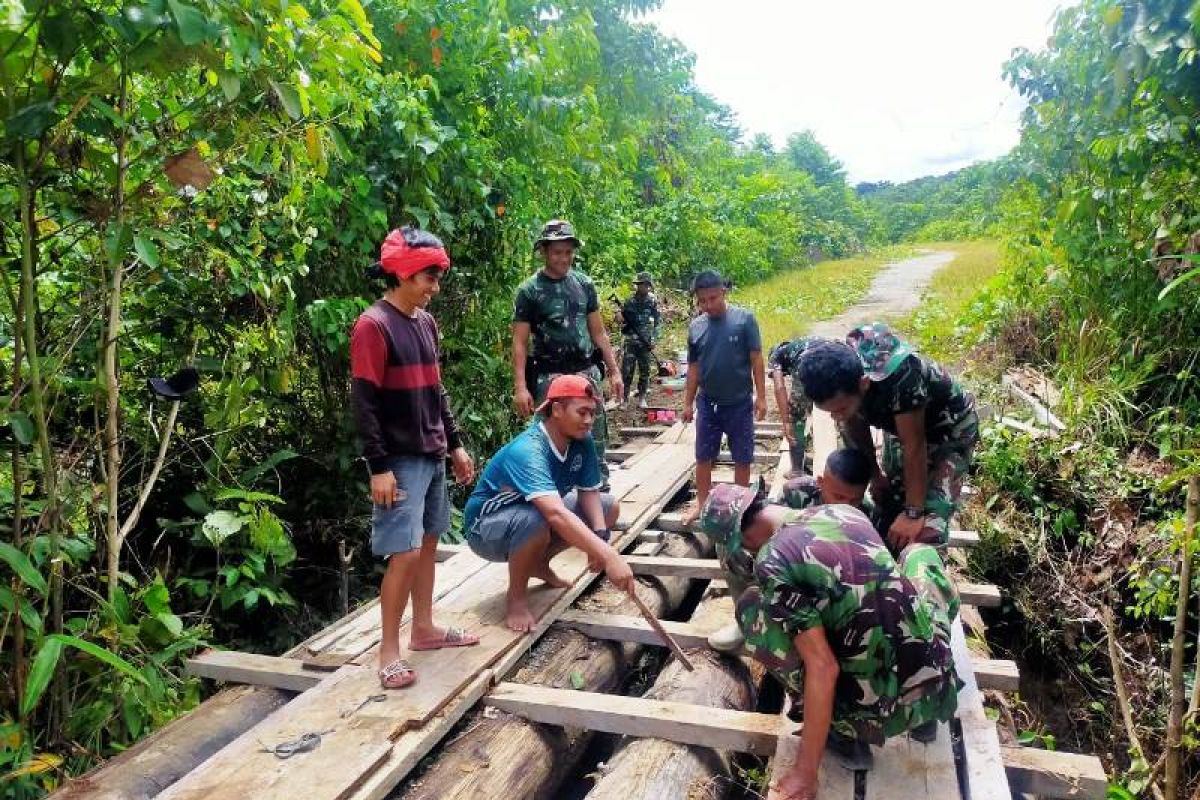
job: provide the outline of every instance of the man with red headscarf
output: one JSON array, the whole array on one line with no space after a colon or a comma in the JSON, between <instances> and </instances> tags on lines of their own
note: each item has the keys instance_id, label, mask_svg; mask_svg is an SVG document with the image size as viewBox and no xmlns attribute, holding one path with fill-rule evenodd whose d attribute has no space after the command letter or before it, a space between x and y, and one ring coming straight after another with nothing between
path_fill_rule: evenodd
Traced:
<instances>
[{"instance_id":1,"label":"man with red headscarf","mask_svg":"<svg viewBox=\"0 0 1200 800\"><path fill-rule=\"evenodd\" d=\"M358 318L351 334L352 410L368 468L373 503L372 552L388 561L379 596L382 621L379 679L384 688L402 688L416 681L416 672L400 657L399 628L410 593L413 601L410 649L421 650L475 645L479 638L459 628L438 628L432 621L432 602L436 547L439 537L449 529L450 519L444 460L449 454L456 480L464 485L474 478L473 462L463 445L440 374L438 326L426 308L439 289L441 276L451 265L441 240L427 232L407 227L390 232L382 245L380 260L367 273L385 280L386 293Z\"/></svg>"}]
</instances>

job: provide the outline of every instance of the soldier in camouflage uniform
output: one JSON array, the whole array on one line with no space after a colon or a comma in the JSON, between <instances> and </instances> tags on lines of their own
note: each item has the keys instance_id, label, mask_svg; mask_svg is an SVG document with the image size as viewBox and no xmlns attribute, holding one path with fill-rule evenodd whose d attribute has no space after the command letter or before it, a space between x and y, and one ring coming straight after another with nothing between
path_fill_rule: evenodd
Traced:
<instances>
[{"instance_id":1,"label":"soldier in camouflage uniform","mask_svg":"<svg viewBox=\"0 0 1200 800\"><path fill-rule=\"evenodd\" d=\"M543 268L519 286L514 302L513 337L514 404L521 415L531 416L536 404L541 402L551 381L560 374L579 374L589 379L602 398L602 374L595 358L598 352L606 368L612 395L619 400L623 394L623 384L600 313L597 292L590 278L573 267L575 253L582 245L570 223L564 220L552 220L546 223L533 247L543 260ZM608 439L607 416L599 403L592 433L605 484L609 474L604 455Z\"/></svg>"},{"instance_id":2,"label":"soldier in camouflage uniform","mask_svg":"<svg viewBox=\"0 0 1200 800\"><path fill-rule=\"evenodd\" d=\"M781 419L785 438L788 442L793 474L801 474L805 471L806 437L806 425L814 406L804 393L796 374L801 356L812 344L826 340L819 337L798 337L778 343L770 352L767 364L767 370L771 379L777 406ZM786 384L785 375L792 378L790 393Z\"/></svg>"},{"instance_id":3,"label":"soldier in camouflage uniform","mask_svg":"<svg viewBox=\"0 0 1200 800\"><path fill-rule=\"evenodd\" d=\"M657 374L653 348L657 338L660 315L656 298L650 291L653 285L650 272L639 272L634 283L636 291L621 307L622 331L624 338L622 369L622 380L624 385L630 388L630 400L633 396L632 385L635 369L639 371L638 393L640 397L640 407L646 408L650 378Z\"/></svg>"},{"instance_id":4,"label":"soldier in camouflage uniform","mask_svg":"<svg viewBox=\"0 0 1200 800\"><path fill-rule=\"evenodd\" d=\"M973 397L937 363L919 354L881 322L854 328L844 342L810 348L801 359L799 374L805 393L840 423L844 436L855 447L874 456L871 426L885 431L882 465L874 464L871 491L878 507L878 522L896 553L915 540L942 546L948 541L949 527L978 438L978 421Z\"/></svg>"},{"instance_id":5,"label":"soldier in camouflage uniform","mask_svg":"<svg viewBox=\"0 0 1200 800\"><path fill-rule=\"evenodd\" d=\"M795 766L777 788L786 796L811 796L815 791L817 773L825 746L857 768L870 767L870 744L882 745L885 739L908 731L916 741L933 742L938 723L953 718L959 685L951 651L951 622L958 610L958 598L935 547L911 543L896 561L864 514L847 505L824 505L797 512L762 505L752 489L724 483L714 488L702 516L702 529L714 538L742 589L735 600L737 618L753 656L779 679L796 704L802 702L805 723Z\"/></svg>"}]
</instances>

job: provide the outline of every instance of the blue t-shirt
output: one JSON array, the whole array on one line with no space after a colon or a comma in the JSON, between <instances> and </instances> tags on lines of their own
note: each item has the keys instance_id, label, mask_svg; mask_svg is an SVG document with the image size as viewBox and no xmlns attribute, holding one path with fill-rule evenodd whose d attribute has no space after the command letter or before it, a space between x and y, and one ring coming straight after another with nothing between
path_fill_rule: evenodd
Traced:
<instances>
[{"instance_id":1,"label":"blue t-shirt","mask_svg":"<svg viewBox=\"0 0 1200 800\"><path fill-rule=\"evenodd\" d=\"M600 488L602 480L591 433L581 440L571 440L565 453L559 453L540 419L495 453L485 468L464 509L464 530L469 531L478 517L515 502L528 502L537 497L553 494L564 496L574 489L593 490Z\"/></svg>"},{"instance_id":2,"label":"blue t-shirt","mask_svg":"<svg viewBox=\"0 0 1200 800\"><path fill-rule=\"evenodd\" d=\"M747 309L730 305L723 316L715 319L703 314L691 320L688 332L688 364L698 364L700 392L709 400L720 405L738 404L752 397L753 391L750 356L754 352L761 352L762 346L760 332L754 315Z\"/></svg>"}]
</instances>

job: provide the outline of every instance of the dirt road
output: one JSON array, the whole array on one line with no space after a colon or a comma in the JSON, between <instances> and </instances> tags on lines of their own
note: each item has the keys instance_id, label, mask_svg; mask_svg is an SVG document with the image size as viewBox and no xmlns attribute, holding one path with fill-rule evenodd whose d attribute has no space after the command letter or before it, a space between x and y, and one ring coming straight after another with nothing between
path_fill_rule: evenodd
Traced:
<instances>
[{"instance_id":1,"label":"dirt road","mask_svg":"<svg viewBox=\"0 0 1200 800\"><path fill-rule=\"evenodd\" d=\"M904 314L916 308L923 292L936 272L950 262L957 255L951 251L926 251L923 255L886 265L876 277L863 300L833 319L815 323L809 329L808 334L840 338L856 325Z\"/></svg>"}]
</instances>

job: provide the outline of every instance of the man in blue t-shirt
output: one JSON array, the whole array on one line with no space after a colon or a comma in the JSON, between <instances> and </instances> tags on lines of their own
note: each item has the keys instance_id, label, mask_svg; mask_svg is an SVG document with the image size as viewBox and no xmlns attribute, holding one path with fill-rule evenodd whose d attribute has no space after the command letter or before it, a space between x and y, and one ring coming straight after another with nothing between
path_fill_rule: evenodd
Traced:
<instances>
[{"instance_id":1,"label":"man in blue t-shirt","mask_svg":"<svg viewBox=\"0 0 1200 800\"><path fill-rule=\"evenodd\" d=\"M528 604L527 583L532 576L553 587L566 588L572 583L555 574L550 565L550 559L570 545L586 552L592 572L604 569L609 579L622 591L633 591L633 575L628 565L607 542L619 511L612 496L598 492L603 479L590 432L600 397L591 382L577 374L563 374L551 381L545 401L537 409L537 421L498 451L488 464L467 503L463 516L467 543L480 558L509 564L506 621L511 630L530 631L536 623Z\"/></svg>"},{"instance_id":2,"label":"man in blue t-shirt","mask_svg":"<svg viewBox=\"0 0 1200 800\"><path fill-rule=\"evenodd\" d=\"M690 522L697 519L710 491L713 466L719 454L722 436L726 436L735 466L735 484L748 486L754 452L754 421L764 419L767 411L764 365L760 332L755 317L749 310L726 303L729 284L717 271L703 270L693 278L691 290L701 313L690 322L688 333L688 368L683 405L684 422L696 421L695 442L697 507L684 520Z\"/></svg>"}]
</instances>

